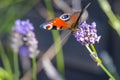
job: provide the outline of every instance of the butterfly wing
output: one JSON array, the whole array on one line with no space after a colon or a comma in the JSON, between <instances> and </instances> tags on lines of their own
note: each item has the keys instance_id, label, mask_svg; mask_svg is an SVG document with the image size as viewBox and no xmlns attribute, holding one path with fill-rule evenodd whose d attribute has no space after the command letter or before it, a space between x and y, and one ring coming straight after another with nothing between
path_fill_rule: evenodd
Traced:
<instances>
[{"instance_id":1,"label":"butterfly wing","mask_svg":"<svg viewBox=\"0 0 120 80\"><path fill-rule=\"evenodd\" d=\"M82 14L86 11L87 7L91 4L89 4L83 8L82 11L71 13L73 14L66 13L57 18L54 19L47 23L42 24L40 27L47 30L60 30L69 29L73 31L74 31L76 27L78 24L79 20L83 21L82 20L84 19L81 18Z\"/></svg>"},{"instance_id":2,"label":"butterfly wing","mask_svg":"<svg viewBox=\"0 0 120 80\"><path fill-rule=\"evenodd\" d=\"M46 23L44 23L39 27L47 30L58 30L71 29L74 27L77 22L78 18L79 19L80 14L81 13L77 12L72 14L66 13L62 15L58 18L56 18Z\"/></svg>"},{"instance_id":3,"label":"butterfly wing","mask_svg":"<svg viewBox=\"0 0 120 80\"><path fill-rule=\"evenodd\" d=\"M63 20L59 18L56 18L52 20L47 23L44 23L39 27L47 30L58 30L65 29L67 27L67 23Z\"/></svg>"},{"instance_id":4,"label":"butterfly wing","mask_svg":"<svg viewBox=\"0 0 120 80\"><path fill-rule=\"evenodd\" d=\"M71 15L70 20L66 21L67 25L67 28L71 30L74 30L76 26L78 23L79 19L81 15L80 12L75 12Z\"/></svg>"}]
</instances>

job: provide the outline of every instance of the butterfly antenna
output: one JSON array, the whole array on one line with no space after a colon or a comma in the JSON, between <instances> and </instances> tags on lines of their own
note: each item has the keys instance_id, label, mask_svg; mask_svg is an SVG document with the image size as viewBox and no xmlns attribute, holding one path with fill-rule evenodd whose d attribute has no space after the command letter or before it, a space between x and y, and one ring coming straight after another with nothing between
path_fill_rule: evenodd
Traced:
<instances>
[{"instance_id":1,"label":"butterfly antenna","mask_svg":"<svg viewBox=\"0 0 120 80\"><path fill-rule=\"evenodd\" d=\"M80 11L79 23L80 25L85 19L86 21L87 17L84 18L83 14L84 16L84 12L86 12L88 7L89 7L91 3L88 3L87 5L83 7L81 13Z\"/></svg>"},{"instance_id":2,"label":"butterfly antenna","mask_svg":"<svg viewBox=\"0 0 120 80\"><path fill-rule=\"evenodd\" d=\"M83 12L89 7L91 3L88 3L87 5L83 7L82 12Z\"/></svg>"},{"instance_id":3,"label":"butterfly antenna","mask_svg":"<svg viewBox=\"0 0 120 80\"><path fill-rule=\"evenodd\" d=\"M89 7L91 3L88 3L87 5L82 8L81 14L83 14L85 10Z\"/></svg>"},{"instance_id":4,"label":"butterfly antenna","mask_svg":"<svg viewBox=\"0 0 120 80\"><path fill-rule=\"evenodd\" d=\"M79 23L78 22L82 23L82 18L81 17L83 13L84 15L84 13L88 7L89 7L91 3L89 3L81 9L83 10L79 12L81 13L80 14L74 26L75 26ZM71 31L74 33L74 30Z\"/></svg>"},{"instance_id":5,"label":"butterfly antenna","mask_svg":"<svg viewBox=\"0 0 120 80\"><path fill-rule=\"evenodd\" d=\"M91 4L92 3L88 3L83 9L87 9Z\"/></svg>"}]
</instances>

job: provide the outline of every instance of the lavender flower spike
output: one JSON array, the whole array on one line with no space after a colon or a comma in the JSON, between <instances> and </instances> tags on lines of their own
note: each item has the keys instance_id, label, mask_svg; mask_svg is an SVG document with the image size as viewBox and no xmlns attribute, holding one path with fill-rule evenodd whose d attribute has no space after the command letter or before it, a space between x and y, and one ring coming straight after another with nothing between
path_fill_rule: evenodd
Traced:
<instances>
[{"instance_id":1,"label":"lavender flower spike","mask_svg":"<svg viewBox=\"0 0 120 80\"><path fill-rule=\"evenodd\" d=\"M79 42L83 45L95 44L95 42L99 42L99 41L101 37L102 36L98 36L97 33L96 27L96 23L94 22L90 25L85 22L87 21L84 21L75 32L75 34L74 35L78 42Z\"/></svg>"},{"instance_id":2,"label":"lavender flower spike","mask_svg":"<svg viewBox=\"0 0 120 80\"><path fill-rule=\"evenodd\" d=\"M37 56L37 55L39 52L37 48L38 48L38 41L36 40L34 32L33 33L34 28L32 24L29 20L24 21L20 20L16 20L15 24L13 28L13 31L11 39L11 47L13 48L14 52L19 53L24 56L34 57Z\"/></svg>"}]
</instances>

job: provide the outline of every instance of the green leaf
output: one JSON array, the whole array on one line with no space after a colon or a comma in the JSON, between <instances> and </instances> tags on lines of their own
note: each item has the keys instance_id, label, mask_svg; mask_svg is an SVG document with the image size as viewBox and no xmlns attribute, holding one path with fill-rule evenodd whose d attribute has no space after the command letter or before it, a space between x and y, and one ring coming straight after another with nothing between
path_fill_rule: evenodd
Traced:
<instances>
[{"instance_id":1,"label":"green leaf","mask_svg":"<svg viewBox=\"0 0 120 80\"><path fill-rule=\"evenodd\" d=\"M9 80L10 75L9 74L8 72L1 67L0 68L0 80L5 80L3 79L8 80Z\"/></svg>"},{"instance_id":2,"label":"green leaf","mask_svg":"<svg viewBox=\"0 0 120 80\"><path fill-rule=\"evenodd\" d=\"M38 1L39 0L30 0L32 1L26 0L19 0L17 1L12 1L10 5L9 3L9 6L7 6L2 9L0 9L0 35L7 32L10 33L11 31L11 29L16 19L19 19L33 7Z\"/></svg>"},{"instance_id":3,"label":"green leaf","mask_svg":"<svg viewBox=\"0 0 120 80\"><path fill-rule=\"evenodd\" d=\"M0 3L0 9L3 8L7 7L8 6L12 3L13 0L1 0Z\"/></svg>"}]
</instances>

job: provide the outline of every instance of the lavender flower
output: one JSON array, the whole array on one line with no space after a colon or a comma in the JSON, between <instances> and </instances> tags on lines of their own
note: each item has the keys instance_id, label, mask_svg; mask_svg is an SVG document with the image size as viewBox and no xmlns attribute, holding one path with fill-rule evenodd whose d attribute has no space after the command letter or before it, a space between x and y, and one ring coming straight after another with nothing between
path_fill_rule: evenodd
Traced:
<instances>
[{"instance_id":1,"label":"lavender flower","mask_svg":"<svg viewBox=\"0 0 120 80\"><path fill-rule=\"evenodd\" d=\"M98 36L97 33L96 27L96 23L94 22L90 25L85 22L87 21L84 21L75 32L75 34L74 35L78 42L79 42L83 45L95 44L95 42L99 42L99 41L101 37L102 36Z\"/></svg>"},{"instance_id":2,"label":"lavender flower","mask_svg":"<svg viewBox=\"0 0 120 80\"><path fill-rule=\"evenodd\" d=\"M13 30L20 34L26 35L28 32L29 31L33 31L34 29L33 25L29 22L29 20L24 21L18 20L16 20Z\"/></svg>"},{"instance_id":3,"label":"lavender flower","mask_svg":"<svg viewBox=\"0 0 120 80\"><path fill-rule=\"evenodd\" d=\"M13 28L13 31L11 39L11 47L13 48L14 52L19 53L22 55L32 57L38 56L37 55L39 52L37 48L38 48L38 42L35 37L35 35L33 31L34 29L33 25L29 22L29 20L24 21L20 20L16 20L15 24Z\"/></svg>"}]
</instances>

